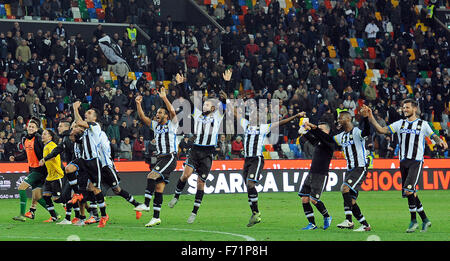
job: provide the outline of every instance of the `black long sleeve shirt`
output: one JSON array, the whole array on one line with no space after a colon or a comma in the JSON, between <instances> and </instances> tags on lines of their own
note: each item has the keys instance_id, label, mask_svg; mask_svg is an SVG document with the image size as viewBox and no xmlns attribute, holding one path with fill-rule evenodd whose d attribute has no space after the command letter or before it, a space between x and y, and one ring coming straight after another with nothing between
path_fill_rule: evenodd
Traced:
<instances>
[{"instance_id":1,"label":"black long sleeve shirt","mask_svg":"<svg viewBox=\"0 0 450 261\"><path fill-rule=\"evenodd\" d=\"M318 128L316 128L307 132L304 136L307 139L313 144L315 148L313 154L312 161L310 169L310 173L327 175L329 170L329 166L336 146L332 136L328 135Z\"/></svg>"}]
</instances>

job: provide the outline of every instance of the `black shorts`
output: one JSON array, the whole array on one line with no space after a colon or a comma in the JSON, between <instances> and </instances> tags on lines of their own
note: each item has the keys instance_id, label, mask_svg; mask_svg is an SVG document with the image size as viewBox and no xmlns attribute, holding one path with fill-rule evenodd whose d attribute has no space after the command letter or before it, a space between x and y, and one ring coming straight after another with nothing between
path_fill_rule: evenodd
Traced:
<instances>
[{"instance_id":1,"label":"black shorts","mask_svg":"<svg viewBox=\"0 0 450 261\"><path fill-rule=\"evenodd\" d=\"M158 156L157 161L155 165L151 170L161 175L161 180L167 184L168 183L169 183L170 174L176 169L177 163L177 159L176 154L170 154L166 155L162 155Z\"/></svg>"},{"instance_id":2,"label":"black shorts","mask_svg":"<svg viewBox=\"0 0 450 261\"><path fill-rule=\"evenodd\" d=\"M87 187L88 181L90 181L95 187L100 188L100 184L99 183L101 180L101 167L98 159L94 159L88 160L78 158L69 163L77 167L77 171L78 173L77 177L79 186L82 189Z\"/></svg>"},{"instance_id":3,"label":"black shorts","mask_svg":"<svg viewBox=\"0 0 450 261\"><path fill-rule=\"evenodd\" d=\"M45 180L44 185L43 193L45 194L49 193L53 196L55 196L60 197L62 194L62 190L63 184L62 179L59 179L55 180L51 180L53 181Z\"/></svg>"},{"instance_id":4,"label":"black shorts","mask_svg":"<svg viewBox=\"0 0 450 261\"><path fill-rule=\"evenodd\" d=\"M328 173L308 173L308 175L305 179L303 184L300 186L299 190L298 195L302 197L304 196L309 197L315 200L315 201L319 201L321 195L324 190L328 180Z\"/></svg>"},{"instance_id":5,"label":"black shorts","mask_svg":"<svg viewBox=\"0 0 450 261\"><path fill-rule=\"evenodd\" d=\"M113 166L103 166L101 170L101 180L98 182L106 184L112 188L113 188L119 185L120 181L120 179L116 170Z\"/></svg>"},{"instance_id":6,"label":"black shorts","mask_svg":"<svg viewBox=\"0 0 450 261\"><path fill-rule=\"evenodd\" d=\"M214 147L210 146L205 146L205 148L198 146L194 145L190 150L187 156L186 162L182 165L187 165L193 168L195 172L203 182L205 182L209 174L212 164L213 157Z\"/></svg>"},{"instance_id":7,"label":"black shorts","mask_svg":"<svg viewBox=\"0 0 450 261\"><path fill-rule=\"evenodd\" d=\"M416 192L416 187L418 183L418 180L422 172L423 162L414 160L405 159L400 162L400 169L402 181L402 192L405 191Z\"/></svg>"},{"instance_id":8,"label":"black shorts","mask_svg":"<svg viewBox=\"0 0 450 261\"><path fill-rule=\"evenodd\" d=\"M262 171L264 166L264 157L262 156L258 156L256 157L246 157L244 162L243 173L244 179L249 180L256 182L258 182L261 178Z\"/></svg>"},{"instance_id":9,"label":"black shorts","mask_svg":"<svg viewBox=\"0 0 450 261\"><path fill-rule=\"evenodd\" d=\"M360 186L365 179L367 172L367 171L366 167L355 167L347 172L345 176L345 178L343 184L348 186L351 190L357 194L360 187Z\"/></svg>"}]
</instances>

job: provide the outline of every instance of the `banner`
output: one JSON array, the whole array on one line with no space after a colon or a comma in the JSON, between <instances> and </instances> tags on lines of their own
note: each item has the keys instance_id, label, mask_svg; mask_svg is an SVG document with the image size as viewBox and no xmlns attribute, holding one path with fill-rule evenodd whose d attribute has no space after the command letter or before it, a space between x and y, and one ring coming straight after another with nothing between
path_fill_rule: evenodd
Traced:
<instances>
[{"instance_id":1,"label":"banner","mask_svg":"<svg viewBox=\"0 0 450 261\"><path fill-rule=\"evenodd\" d=\"M308 169L268 169L263 172L262 178L256 187L258 192L262 193L269 192L297 192L304 181L308 174ZM208 175L205 186L205 194L247 193L244 179L241 170L214 170ZM399 169L370 169L361 187L361 191L374 191L401 190L401 175ZM433 190L448 189L450 181L450 169L425 168L419 179L417 189L422 190ZM148 171L143 172L123 172L119 174L121 181L120 185L133 195L143 195L145 189L146 179ZM27 173L0 173L0 198L19 198L17 187L25 177ZM330 169L329 176L325 191L339 191L346 173L345 169ZM181 171L174 171L170 177L170 182L166 185L165 194L173 194L175 190L177 182L182 173ZM193 174L189 179L183 194L195 194L196 190L197 175ZM110 189L103 188L107 195L114 195Z\"/></svg>"}]
</instances>

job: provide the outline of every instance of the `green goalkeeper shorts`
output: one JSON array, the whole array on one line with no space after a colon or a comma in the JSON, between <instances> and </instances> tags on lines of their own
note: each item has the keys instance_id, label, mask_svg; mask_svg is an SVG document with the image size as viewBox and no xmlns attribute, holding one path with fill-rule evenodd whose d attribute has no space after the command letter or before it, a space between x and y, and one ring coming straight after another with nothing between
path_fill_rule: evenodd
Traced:
<instances>
[{"instance_id":1,"label":"green goalkeeper shorts","mask_svg":"<svg viewBox=\"0 0 450 261\"><path fill-rule=\"evenodd\" d=\"M31 172L24 180L26 183L30 185L32 189L38 188L42 188L45 181L46 175L46 173L43 173L35 171L31 171Z\"/></svg>"}]
</instances>

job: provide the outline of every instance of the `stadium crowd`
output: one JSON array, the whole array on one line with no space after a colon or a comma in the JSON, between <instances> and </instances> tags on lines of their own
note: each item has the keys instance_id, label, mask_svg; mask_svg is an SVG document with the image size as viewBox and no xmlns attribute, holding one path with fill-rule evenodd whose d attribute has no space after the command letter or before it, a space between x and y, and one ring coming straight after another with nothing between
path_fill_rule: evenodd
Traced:
<instances>
[{"instance_id":1,"label":"stadium crowd","mask_svg":"<svg viewBox=\"0 0 450 261\"><path fill-rule=\"evenodd\" d=\"M340 111L349 110L355 117L355 124L359 121L357 110L363 101L373 108L380 125L385 126L401 118L400 101L413 96L419 103L422 118L430 122L439 122L442 129L437 130L442 137L448 138L449 86L449 48L445 30L428 18L425 6L420 10L415 9L415 1L404 0L394 7L390 0L362 1L362 5L352 5L352 1L337 1L331 9L322 2L314 13L306 7L305 1L299 1L286 13L275 0L266 7L266 1L256 1L256 5L244 12L237 0L226 1L226 5L206 6L207 11L225 28L224 32L208 26L195 27L174 23L170 17L158 17L159 9L151 1L117 0L108 2L105 22L135 23L143 27L150 37L143 50L127 32L113 34L112 38L122 49L122 54L133 72L153 72L155 76L150 82L144 74L135 82L127 77L119 78L118 86L104 80L102 73L108 69L107 62L98 45L98 39L104 34L100 24L94 32L91 39L83 39L78 33L65 31L63 23L59 23L53 31L24 32L18 22L8 32L0 32L0 86L1 100L0 145L0 161L25 161L21 140L25 131L25 123L32 117L40 118L47 128L56 128L59 121L72 118L71 103L80 99L86 107L98 108L102 113L101 124L111 140L115 159L142 160L154 151L153 134L149 127L139 121L136 113L135 96L143 94L143 109L152 118L163 103L154 90L170 80L168 97L171 102L184 93L200 90L208 97L216 97L223 84L222 75L227 68L233 68L231 89L225 90L233 98L280 100L280 118L286 118L305 110L311 123L328 122L336 133L336 119ZM295 143L301 152L297 157L311 158L311 145L299 138L299 120L281 127L279 143L274 146L282 158L281 143ZM217 148L217 159L242 158L243 143L241 135L221 135ZM367 147L379 157L394 157L396 153L396 137L392 135L378 135L374 130ZM359 38L376 51L376 59L371 59L366 52L355 52L349 38ZM60 14L68 14L67 0L45 1L59 4L59 10L50 11L48 16L54 19ZM365 84L367 69L385 70L379 80ZM188 78L183 90L178 89L173 78L180 71ZM180 142L180 158L184 157L191 143L187 134ZM447 152L427 149L426 155L445 157ZM333 59L327 46L336 46L336 55ZM236 26L235 16L242 16L241 25ZM411 54L407 49L414 49L414 59L410 59Z\"/></svg>"}]
</instances>

